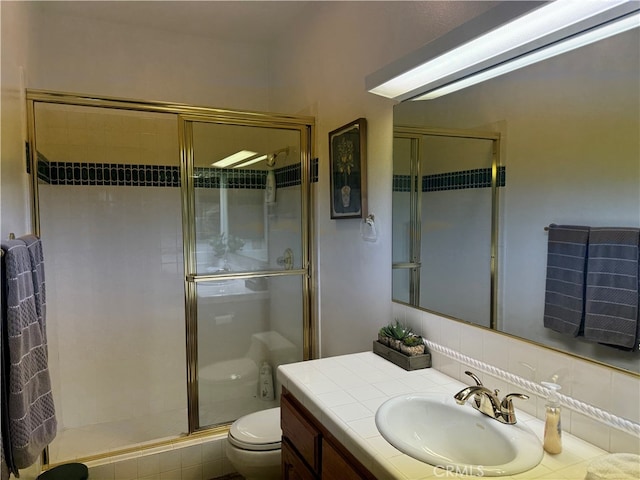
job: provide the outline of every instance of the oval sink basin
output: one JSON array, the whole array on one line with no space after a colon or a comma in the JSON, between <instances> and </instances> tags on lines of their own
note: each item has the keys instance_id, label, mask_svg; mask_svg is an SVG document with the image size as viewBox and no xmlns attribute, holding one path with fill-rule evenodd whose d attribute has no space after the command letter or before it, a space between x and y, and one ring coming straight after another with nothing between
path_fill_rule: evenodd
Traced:
<instances>
[{"instance_id":1,"label":"oval sink basin","mask_svg":"<svg viewBox=\"0 0 640 480\"><path fill-rule=\"evenodd\" d=\"M470 404L458 405L452 397L442 394L406 394L388 400L378 408L375 419L377 428L385 439L400 451L416 459L452 472L476 476L493 476L512 475L526 471L538 465L544 455L541 442L530 428L519 422L514 425L506 425L477 411Z\"/></svg>"}]
</instances>

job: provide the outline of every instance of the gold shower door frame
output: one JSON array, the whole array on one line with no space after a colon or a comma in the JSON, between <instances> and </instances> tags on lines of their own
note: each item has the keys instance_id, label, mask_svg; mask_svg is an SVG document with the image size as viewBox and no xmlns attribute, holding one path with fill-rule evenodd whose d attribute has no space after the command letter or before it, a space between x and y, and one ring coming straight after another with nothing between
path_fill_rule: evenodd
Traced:
<instances>
[{"instance_id":1,"label":"gold shower door frame","mask_svg":"<svg viewBox=\"0 0 640 480\"><path fill-rule=\"evenodd\" d=\"M311 299L311 275L310 244L311 238L309 225L310 211L311 132L310 125L284 121L282 117L258 118L231 118L226 115L181 114L179 118L179 136L181 156L181 178L185 180L186 186L183 190L183 229L184 239L186 312L188 387L188 415L190 432L205 430L228 429L228 425L216 426L201 426L199 415L198 353L197 283L215 280L231 280L263 277L300 276L303 280L303 356L305 360L315 357L313 338L315 330L312 326L310 311ZM224 125L275 128L291 130L298 130L300 139L301 165L301 209L303 213L301 234L302 246L301 268L289 270L261 270L257 272L247 272L205 275L197 274L195 204L193 128L193 123L206 123Z\"/></svg>"},{"instance_id":2,"label":"gold shower door frame","mask_svg":"<svg viewBox=\"0 0 640 480\"><path fill-rule=\"evenodd\" d=\"M409 261L402 263L393 263L392 269L410 269L409 300L408 305L440 315L448 316L440 312L435 312L419 306L421 255L421 218L422 190L419 180L421 176L420 159L424 149L423 140L424 136L460 138L488 140L492 142L491 183L491 214L490 279L489 328L493 330L497 328L498 314L497 298L498 286L497 270L498 266L499 204L498 177L498 168L501 164L501 135L495 132L449 129L428 128L409 125L394 125L394 138L403 138L411 141L411 165L410 218ZM392 300L396 303L405 303L401 301Z\"/></svg>"},{"instance_id":3,"label":"gold shower door frame","mask_svg":"<svg viewBox=\"0 0 640 480\"><path fill-rule=\"evenodd\" d=\"M182 209L183 254L185 277L185 317L187 373L188 433L175 440L166 440L145 445L146 449L190 439L194 436L217 434L228 431L230 424L200 428L198 415L197 352L197 313L196 282L223 278L219 276L197 275L195 267L195 239L194 206L192 123L196 121L246 126L298 130L300 134L301 194L301 227L302 251L301 268L295 270L250 272L229 275L224 278L268 277L293 275L302 277L303 333L303 360L317 358L317 328L316 269L312 256L314 249L314 218L311 182L311 163L314 153L314 141L315 121L314 117L271 113L222 109L167 102L152 102L114 97L108 97L52 91L30 89L26 91L28 139L28 162L31 177L30 188L33 233L40 237L40 211L39 207L35 107L36 103L43 103L95 107L146 112L177 114L178 121ZM138 451L141 447L132 447L75 460L88 461ZM48 456L46 450L43 454L43 468L50 468Z\"/></svg>"}]
</instances>

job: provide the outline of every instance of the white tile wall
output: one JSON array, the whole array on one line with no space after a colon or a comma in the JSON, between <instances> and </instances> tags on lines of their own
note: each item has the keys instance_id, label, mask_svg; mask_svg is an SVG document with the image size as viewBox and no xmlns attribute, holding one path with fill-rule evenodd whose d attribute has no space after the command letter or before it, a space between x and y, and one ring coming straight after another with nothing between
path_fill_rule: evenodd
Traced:
<instances>
[{"instance_id":1,"label":"white tile wall","mask_svg":"<svg viewBox=\"0 0 640 480\"><path fill-rule=\"evenodd\" d=\"M180 433L186 431L185 355L180 192L176 188L63 186L41 185L40 192L43 246L48 268L47 282L49 358L60 434L50 449L53 463L62 462ZM76 439L70 430L108 423L117 424L118 428L103 430L98 437ZM177 415L164 415L176 411Z\"/></svg>"},{"instance_id":2,"label":"white tile wall","mask_svg":"<svg viewBox=\"0 0 640 480\"><path fill-rule=\"evenodd\" d=\"M544 380L549 381L555 374L562 387L562 393L636 423L640 422L640 379L620 371L541 347L510 337L399 304L393 303L393 318L406 323L427 339L460 352L467 356L538 383ZM564 430L605 450L615 453L626 452L640 454L640 438L634 436L584 415L565 408L562 417L562 425ZM466 365L437 353L432 353L432 367L466 383L470 380L463 372L469 369ZM529 401L518 401L518 408L543 420L545 399L531 395ZM518 387L509 384L502 380L480 373L479 377L493 388L498 388L502 391L517 391Z\"/></svg>"},{"instance_id":3,"label":"white tile wall","mask_svg":"<svg viewBox=\"0 0 640 480\"><path fill-rule=\"evenodd\" d=\"M87 463L90 480L209 480L231 474L236 472L226 457L226 435L222 434L204 438L187 440L147 451L136 452L132 454L115 457L104 460Z\"/></svg>"},{"instance_id":4,"label":"white tile wall","mask_svg":"<svg viewBox=\"0 0 640 480\"><path fill-rule=\"evenodd\" d=\"M162 165L175 165L178 161L178 148L175 115L147 112L130 112L122 110L107 111L103 108L62 105L54 105L39 103L36 108L38 150L51 161L62 162L84 162Z\"/></svg>"}]
</instances>

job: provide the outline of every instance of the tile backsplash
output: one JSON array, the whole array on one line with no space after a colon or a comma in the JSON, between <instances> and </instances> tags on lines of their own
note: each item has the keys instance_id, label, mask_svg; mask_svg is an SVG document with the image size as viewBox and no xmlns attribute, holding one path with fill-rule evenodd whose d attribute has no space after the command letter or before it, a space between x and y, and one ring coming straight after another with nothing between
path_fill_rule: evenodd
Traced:
<instances>
[{"instance_id":1,"label":"tile backsplash","mask_svg":"<svg viewBox=\"0 0 640 480\"><path fill-rule=\"evenodd\" d=\"M562 393L575 399L636 423L640 423L640 378L614 369L542 347L502 334L452 320L398 303L393 303L393 318L409 325L427 339L479 361L512 373L532 382L548 381L557 374L557 383L562 385ZM615 453L624 452L640 454L640 438L605 424L579 412L564 408L562 420L563 429L605 450ZM432 352L433 367L452 377L467 383L469 379L464 372L470 369L467 365L441 354ZM546 399L531 395L528 401L518 401L516 407L541 419L544 417ZM498 388L504 393L518 391L518 387L480 371L479 376L491 388Z\"/></svg>"}]
</instances>

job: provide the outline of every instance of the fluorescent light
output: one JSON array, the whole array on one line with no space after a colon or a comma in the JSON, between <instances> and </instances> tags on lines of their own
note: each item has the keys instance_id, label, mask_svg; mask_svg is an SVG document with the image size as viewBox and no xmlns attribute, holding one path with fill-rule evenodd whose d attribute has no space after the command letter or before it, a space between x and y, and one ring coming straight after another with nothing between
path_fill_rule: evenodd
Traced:
<instances>
[{"instance_id":1,"label":"fluorescent light","mask_svg":"<svg viewBox=\"0 0 640 480\"><path fill-rule=\"evenodd\" d=\"M532 6L537 6L536 2L506 2L454 30L419 50L367 77L367 89L372 93L398 100L405 100L478 74L484 74L490 69L499 68L515 59L531 55L529 63L512 63L514 69L549 57L538 55L539 51L550 46L556 47L559 42L568 41L575 45L569 49L578 48L574 41L575 36L600 28L640 10L639 2L617 0L607 1L557 0L531 10ZM561 49L553 56L562 53Z\"/></svg>"},{"instance_id":2,"label":"fluorescent light","mask_svg":"<svg viewBox=\"0 0 640 480\"><path fill-rule=\"evenodd\" d=\"M267 155L265 154L247 161L243 163L239 164L233 166L233 168L241 168L258 162L266 159Z\"/></svg>"},{"instance_id":3,"label":"fluorescent light","mask_svg":"<svg viewBox=\"0 0 640 480\"><path fill-rule=\"evenodd\" d=\"M640 14L635 14L599 28L571 38L567 40L500 65L496 67L433 90L411 100L424 100L433 99L468 87L524 67L593 43L640 26Z\"/></svg>"},{"instance_id":4,"label":"fluorescent light","mask_svg":"<svg viewBox=\"0 0 640 480\"><path fill-rule=\"evenodd\" d=\"M253 156L258 154L255 152L246 150L242 150L212 164L212 166L216 167L223 168L236 163L240 162Z\"/></svg>"}]
</instances>

